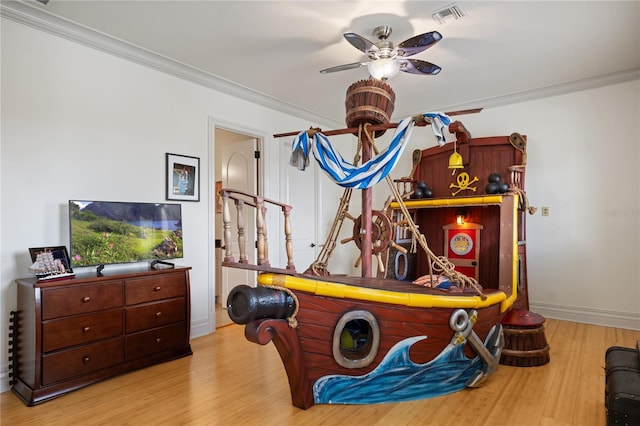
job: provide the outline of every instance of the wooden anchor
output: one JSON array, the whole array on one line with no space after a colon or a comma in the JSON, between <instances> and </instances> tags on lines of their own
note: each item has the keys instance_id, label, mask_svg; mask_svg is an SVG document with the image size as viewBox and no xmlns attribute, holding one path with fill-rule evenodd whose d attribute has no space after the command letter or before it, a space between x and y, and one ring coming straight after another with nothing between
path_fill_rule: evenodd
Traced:
<instances>
[{"instance_id":1,"label":"wooden anchor","mask_svg":"<svg viewBox=\"0 0 640 426\"><path fill-rule=\"evenodd\" d=\"M483 368L477 371L469 378L465 384L468 387L479 387L486 379L491 374L498 368L504 341L501 323L496 324L490 339L488 339L486 346L472 329L477 319L477 311L471 310L470 316L464 309L457 309L450 317L450 326L452 330L456 332L451 343L460 344L465 338L476 353L483 361Z\"/></svg>"}]
</instances>

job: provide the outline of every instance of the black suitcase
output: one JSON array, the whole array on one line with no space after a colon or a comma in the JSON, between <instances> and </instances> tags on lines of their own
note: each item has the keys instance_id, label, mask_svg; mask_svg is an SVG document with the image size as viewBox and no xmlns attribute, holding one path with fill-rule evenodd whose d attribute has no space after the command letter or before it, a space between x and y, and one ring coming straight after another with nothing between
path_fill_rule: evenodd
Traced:
<instances>
[{"instance_id":1,"label":"black suitcase","mask_svg":"<svg viewBox=\"0 0 640 426\"><path fill-rule=\"evenodd\" d=\"M607 422L608 426L618 425L631 426L640 426L640 340L634 349L614 346L607 349L605 357L605 403Z\"/></svg>"}]
</instances>

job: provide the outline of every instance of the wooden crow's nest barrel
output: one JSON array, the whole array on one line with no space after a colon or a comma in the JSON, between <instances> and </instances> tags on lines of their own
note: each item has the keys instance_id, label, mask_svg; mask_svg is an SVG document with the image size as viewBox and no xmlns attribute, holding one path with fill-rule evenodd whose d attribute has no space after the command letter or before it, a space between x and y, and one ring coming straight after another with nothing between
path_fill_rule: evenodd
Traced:
<instances>
[{"instance_id":1,"label":"wooden crow's nest barrel","mask_svg":"<svg viewBox=\"0 0 640 426\"><path fill-rule=\"evenodd\" d=\"M384 124L389 122L394 109L395 93L389 85L382 81L371 78L367 80L362 80L352 84L348 89L345 102L346 112L346 123L348 127L357 127L362 124L369 123L373 125L378 124ZM378 130L375 135L377 137L385 133L385 130Z\"/></svg>"}]
</instances>

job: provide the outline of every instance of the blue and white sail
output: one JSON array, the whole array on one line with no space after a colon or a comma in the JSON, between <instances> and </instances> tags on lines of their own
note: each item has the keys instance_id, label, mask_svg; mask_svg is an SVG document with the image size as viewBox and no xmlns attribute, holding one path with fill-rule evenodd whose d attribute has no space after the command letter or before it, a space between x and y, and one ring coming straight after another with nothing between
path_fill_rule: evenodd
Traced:
<instances>
[{"instance_id":1,"label":"blue and white sail","mask_svg":"<svg viewBox=\"0 0 640 426\"><path fill-rule=\"evenodd\" d=\"M334 147L326 136L319 132L310 137L306 131L300 132L295 138L292 144L292 152L290 164L303 170L309 165L309 152L312 152L319 166L339 185L343 187L361 189L372 187L387 177L394 168L402 154L411 135L415 120L411 117L402 120L397 127L392 140L387 148L366 162L359 166L349 163ZM448 126L451 121L449 117L441 113L424 113L423 117L432 124L432 128L440 146L443 145L445 140L443 133L444 125Z\"/></svg>"}]
</instances>

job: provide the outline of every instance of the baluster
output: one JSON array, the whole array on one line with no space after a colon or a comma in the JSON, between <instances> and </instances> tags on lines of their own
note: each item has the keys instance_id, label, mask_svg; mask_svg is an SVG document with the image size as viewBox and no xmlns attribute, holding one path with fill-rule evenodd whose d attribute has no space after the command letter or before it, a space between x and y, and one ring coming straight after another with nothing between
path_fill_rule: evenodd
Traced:
<instances>
[{"instance_id":1,"label":"baluster","mask_svg":"<svg viewBox=\"0 0 640 426\"><path fill-rule=\"evenodd\" d=\"M295 266L293 260L293 252L291 231L290 218L290 213L291 207L288 206L284 207L283 206L284 220L285 243L287 258L287 264L286 269L295 271Z\"/></svg>"},{"instance_id":2,"label":"baluster","mask_svg":"<svg viewBox=\"0 0 640 426\"><path fill-rule=\"evenodd\" d=\"M266 207L262 207L261 211L262 215L262 219L264 226L263 232L264 246L264 253L265 265L270 266L269 256L268 251L268 240L267 236L266 219L266 215L267 209Z\"/></svg>"},{"instance_id":3,"label":"baluster","mask_svg":"<svg viewBox=\"0 0 640 426\"><path fill-rule=\"evenodd\" d=\"M231 224L229 204L229 192L222 190L221 193L223 205L223 227L224 231L223 235L224 241L225 251L224 262L236 262L232 254L231 243Z\"/></svg>"},{"instance_id":4,"label":"baluster","mask_svg":"<svg viewBox=\"0 0 640 426\"><path fill-rule=\"evenodd\" d=\"M244 200L236 200L237 218L238 233L239 255L239 263L248 263L246 255L246 240L244 226Z\"/></svg>"},{"instance_id":5,"label":"baluster","mask_svg":"<svg viewBox=\"0 0 640 426\"><path fill-rule=\"evenodd\" d=\"M522 180L522 172L521 170L517 170L516 172L517 180L517 186L519 189L523 189Z\"/></svg>"},{"instance_id":6,"label":"baluster","mask_svg":"<svg viewBox=\"0 0 640 426\"><path fill-rule=\"evenodd\" d=\"M509 168L509 169L511 173L511 185L510 189L512 190L517 189L523 189L523 184L522 179L524 168L523 166L513 166Z\"/></svg>"},{"instance_id":7,"label":"baluster","mask_svg":"<svg viewBox=\"0 0 640 426\"><path fill-rule=\"evenodd\" d=\"M257 250L258 254L257 265L265 265L265 252L264 229L265 227L263 214L262 210L264 207L264 199L261 197L255 197L256 206L256 220L257 242Z\"/></svg>"}]
</instances>

